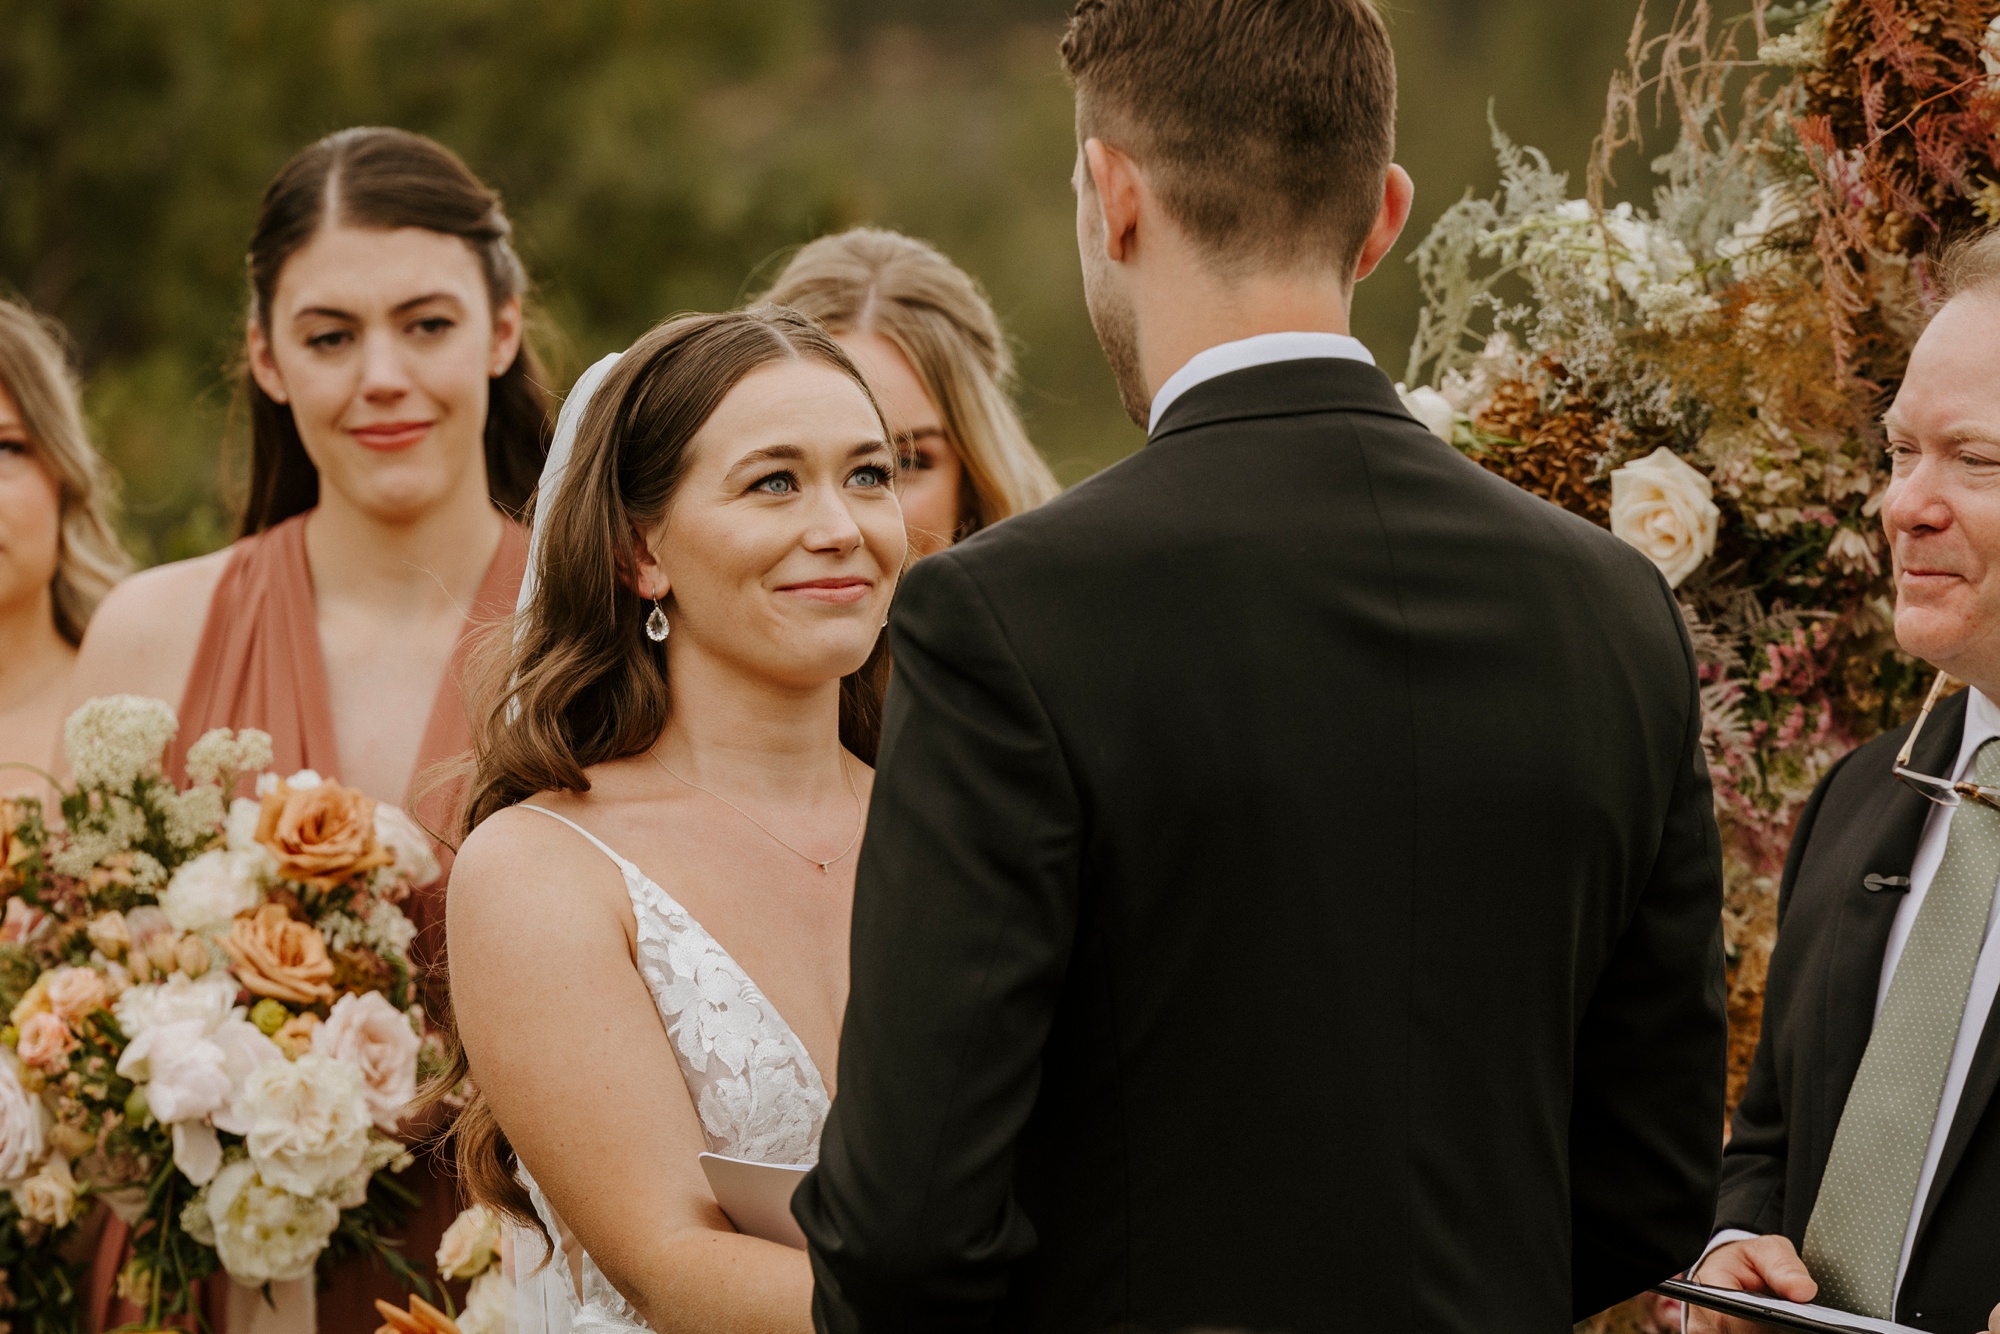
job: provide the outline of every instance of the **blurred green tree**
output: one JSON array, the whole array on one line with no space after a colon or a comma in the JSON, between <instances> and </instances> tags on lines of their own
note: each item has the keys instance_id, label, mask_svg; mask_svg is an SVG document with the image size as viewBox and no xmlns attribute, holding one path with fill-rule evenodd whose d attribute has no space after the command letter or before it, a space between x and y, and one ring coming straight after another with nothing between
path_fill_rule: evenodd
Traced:
<instances>
[{"instance_id":1,"label":"blurred green tree","mask_svg":"<svg viewBox=\"0 0 2000 1334\"><path fill-rule=\"evenodd\" d=\"M91 420L126 482L126 534L142 562L212 550L230 537L234 377L244 306L242 251L264 183L301 144L347 124L392 123L440 137L505 194L539 292L540 334L561 390L579 367L676 310L727 306L756 293L790 248L824 231L870 221L936 241L986 284L1021 349L1030 430L1068 482L1136 448L1087 324L1073 249L1071 104L1055 50L1068 0L176 0L0 0L0 283L68 324L89 377ZM1580 169L1631 14L1584 0L1406 0L1387 6L1403 66L1402 157L1420 181L1418 232L1469 184L1486 189L1492 175L1484 122L1489 98L1509 129ZM1394 256L1357 298L1356 329L1397 374L1416 308L1414 277Z\"/></svg>"}]
</instances>

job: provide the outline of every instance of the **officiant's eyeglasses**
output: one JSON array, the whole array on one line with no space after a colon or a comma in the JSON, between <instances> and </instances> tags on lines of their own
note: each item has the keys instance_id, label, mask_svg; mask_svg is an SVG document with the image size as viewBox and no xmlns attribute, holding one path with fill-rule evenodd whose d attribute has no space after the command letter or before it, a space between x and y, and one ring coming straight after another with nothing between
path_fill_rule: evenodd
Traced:
<instances>
[{"instance_id":1,"label":"officiant's eyeglasses","mask_svg":"<svg viewBox=\"0 0 2000 1334\"><path fill-rule=\"evenodd\" d=\"M1965 781L1954 781L1922 774L1907 767L1923 727L1949 679L1948 674L1940 672L1920 711L1910 733L1896 759L1893 776L1938 806L1957 807L1967 798L2000 811L2000 787L1983 786Z\"/></svg>"}]
</instances>

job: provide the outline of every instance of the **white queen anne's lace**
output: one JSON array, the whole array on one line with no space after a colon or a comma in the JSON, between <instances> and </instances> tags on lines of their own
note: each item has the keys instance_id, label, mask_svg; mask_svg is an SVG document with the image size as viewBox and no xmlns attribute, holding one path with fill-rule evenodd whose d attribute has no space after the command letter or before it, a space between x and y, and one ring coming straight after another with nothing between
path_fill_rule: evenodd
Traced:
<instances>
[{"instance_id":1,"label":"white queen anne's lace","mask_svg":"<svg viewBox=\"0 0 2000 1334\"><path fill-rule=\"evenodd\" d=\"M662 1017L711 1152L764 1163L799 1165L814 1164L829 1105L825 1084L803 1043L731 955L667 893L630 863L579 828L620 867L637 923L637 965ZM561 1294L572 1302L572 1334L648 1329L642 1320L585 1254L581 1264L581 1292L562 1282ZM538 1212L553 1236L566 1236L566 1230L533 1180L527 1181Z\"/></svg>"}]
</instances>

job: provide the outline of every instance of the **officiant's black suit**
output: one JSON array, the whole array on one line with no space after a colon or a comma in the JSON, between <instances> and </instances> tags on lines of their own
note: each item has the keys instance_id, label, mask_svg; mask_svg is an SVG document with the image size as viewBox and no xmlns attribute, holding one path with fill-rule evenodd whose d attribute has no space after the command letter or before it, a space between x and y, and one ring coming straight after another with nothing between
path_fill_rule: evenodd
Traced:
<instances>
[{"instance_id":1,"label":"officiant's black suit","mask_svg":"<svg viewBox=\"0 0 2000 1334\"><path fill-rule=\"evenodd\" d=\"M1717 1226L1787 1235L1801 1247L1842 1112L1868 1043L1891 927L1922 836L1931 803L1893 777L1893 760L1910 731L1906 725L1849 754L1825 777L1799 818L1780 891L1780 933L1767 981L1763 1030L1725 1160ZM1896 1305L1899 1323L1958 1334L1981 1327L2000 1298L2000 1068L2000 1007L1995 1008L1980 1037L1923 1209ZM1955 768L1965 723L1966 695L1962 692L1936 707L1910 763L1920 773L1949 776Z\"/></svg>"},{"instance_id":2,"label":"officiant's black suit","mask_svg":"<svg viewBox=\"0 0 2000 1334\"><path fill-rule=\"evenodd\" d=\"M820 1163L793 1203L812 1245L819 1328L832 1331L1441 1331L1554 1333L1690 1263L1708 1236L1718 1168L1724 1057L1718 854L1689 643L1665 583L1645 559L1603 531L1485 473L1416 424L1374 367L1324 358L1245 369L1196 386L1168 409L1144 450L1051 503L914 566L894 616L895 677L856 889L851 994Z\"/></svg>"}]
</instances>

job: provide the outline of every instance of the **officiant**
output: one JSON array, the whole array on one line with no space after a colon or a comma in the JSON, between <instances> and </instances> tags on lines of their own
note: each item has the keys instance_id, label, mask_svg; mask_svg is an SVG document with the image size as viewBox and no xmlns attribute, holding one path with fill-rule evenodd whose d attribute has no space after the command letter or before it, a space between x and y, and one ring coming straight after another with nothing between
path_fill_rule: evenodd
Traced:
<instances>
[{"instance_id":1,"label":"officiant","mask_svg":"<svg viewBox=\"0 0 2000 1334\"><path fill-rule=\"evenodd\" d=\"M1884 421L1893 473L1881 511L1895 566L1895 633L1903 649L1970 688L1951 695L1943 675L1923 716L1848 755L1820 784L1801 816L1784 873L1762 1035L1726 1156L1716 1236L1693 1277L1707 1284L1760 1291L1953 1334L2000 1322L2000 1025L2000 924L1993 907L2000 876L2000 376L2000 228L1955 249L1937 271L1947 298L1914 349L1900 390ZM1746 1329L1701 1313L1693 1329Z\"/></svg>"}]
</instances>

